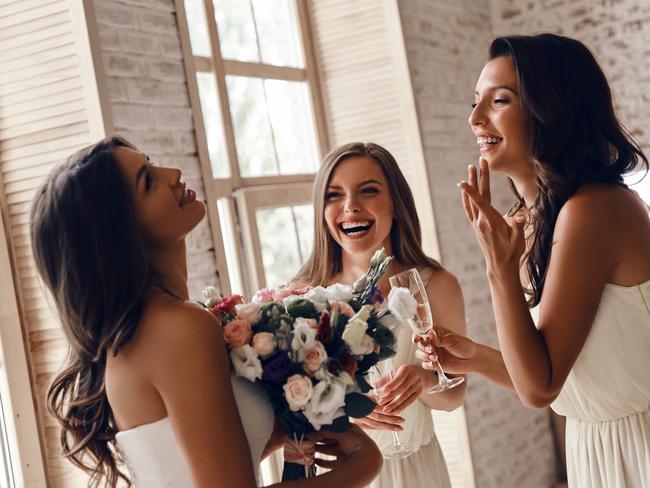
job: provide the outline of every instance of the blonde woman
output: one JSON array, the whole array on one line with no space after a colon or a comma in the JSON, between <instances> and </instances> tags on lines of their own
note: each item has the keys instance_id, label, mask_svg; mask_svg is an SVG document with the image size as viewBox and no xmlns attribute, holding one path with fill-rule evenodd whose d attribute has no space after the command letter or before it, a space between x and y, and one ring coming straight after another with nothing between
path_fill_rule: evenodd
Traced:
<instances>
[{"instance_id":1,"label":"blonde woman","mask_svg":"<svg viewBox=\"0 0 650 488\"><path fill-rule=\"evenodd\" d=\"M414 266L419 270L430 298L431 308L439 323L459 333L465 333L465 323L463 298L457 279L422 251L420 226L411 192L393 156L385 149L374 143L351 143L339 147L326 156L315 180L313 197L315 232L314 251L293 282L324 286L334 283L352 284L367 270L373 252L382 247L396 258L390 268L379 283L382 295L386 296L389 290L388 277ZM392 431L398 432L401 442L413 445L416 450L405 458L385 461L379 476L370 486L376 488L409 487L450 487L450 481L444 458L433 430L431 409L452 411L463 403L467 384L441 394L425 394L425 390L437 383L435 374L423 369L415 357L415 347L411 342L410 329L404 324L396 324L397 348L394 377L386 383L380 404L369 416L358 421L382 450L392 444Z\"/></svg>"}]
</instances>

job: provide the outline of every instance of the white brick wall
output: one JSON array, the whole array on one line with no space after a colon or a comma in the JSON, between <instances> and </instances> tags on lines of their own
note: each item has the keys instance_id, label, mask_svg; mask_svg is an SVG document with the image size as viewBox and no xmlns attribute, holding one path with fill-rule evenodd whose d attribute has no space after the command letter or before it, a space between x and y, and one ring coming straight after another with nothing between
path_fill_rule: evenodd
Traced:
<instances>
[{"instance_id":1,"label":"white brick wall","mask_svg":"<svg viewBox=\"0 0 650 488\"><path fill-rule=\"evenodd\" d=\"M94 4L107 83L108 96L116 133L121 134L161 164L181 168L187 185L196 190L198 198L205 198L194 136L192 117L173 0L95 0ZM208 222L206 218L188 237L188 270L191 298L200 298L200 290L208 284L218 286L215 256Z\"/></svg>"},{"instance_id":2,"label":"white brick wall","mask_svg":"<svg viewBox=\"0 0 650 488\"><path fill-rule=\"evenodd\" d=\"M561 0L533 2L512 0L492 0L492 19L495 35L516 34L535 34L543 32L550 32L575 38L585 43L595 56L603 69L611 85L619 119L631 132L646 154L650 153L650 51L650 0ZM650 204L650 175L634 187ZM639 181L634 175L631 181Z\"/></svg>"},{"instance_id":3,"label":"white brick wall","mask_svg":"<svg viewBox=\"0 0 650 488\"><path fill-rule=\"evenodd\" d=\"M496 346L497 341L483 257L465 217L456 183L467 175L467 163L476 163L478 156L476 144L467 122L477 77L486 59L489 42L492 38L489 0L459 0L452 2L433 0L399 0L408 58L433 197L434 211L443 264L459 278L465 296L469 335L479 341ZM547 411L537 411L524 408L515 395L472 374L465 405L477 487L530 488L548 488L556 480L555 455ZM493 196L497 207L507 209L513 201L504 181L495 175Z\"/></svg>"}]
</instances>

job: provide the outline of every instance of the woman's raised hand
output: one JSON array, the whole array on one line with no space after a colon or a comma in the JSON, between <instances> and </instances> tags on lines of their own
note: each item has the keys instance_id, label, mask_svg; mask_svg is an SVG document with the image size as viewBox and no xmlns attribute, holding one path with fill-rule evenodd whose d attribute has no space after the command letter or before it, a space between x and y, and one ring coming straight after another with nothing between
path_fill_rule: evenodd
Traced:
<instances>
[{"instance_id":1,"label":"woman's raised hand","mask_svg":"<svg viewBox=\"0 0 650 488\"><path fill-rule=\"evenodd\" d=\"M468 181L461 181L458 185L462 191L464 209L468 219L472 224L473 229L485 257L488 271L492 273L504 267L519 269L519 261L525 249L524 230L524 215L518 213L509 223L491 204L489 171L487 161L481 157L480 164L480 179L476 167L470 165L468 170L469 174Z\"/></svg>"},{"instance_id":2,"label":"woman's raised hand","mask_svg":"<svg viewBox=\"0 0 650 488\"><path fill-rule=\"evenodd\" d=\"M434 361L438 359L444 371L453 374L464 374L477 371L478 349L478 344L466 337L439 326L435 327L436 334L431 334L425 340L414 333L412 339L418 348L415 354L418 359L422 360L422 368L430 370L435 370Z\"/></svg>"}]
</instances>

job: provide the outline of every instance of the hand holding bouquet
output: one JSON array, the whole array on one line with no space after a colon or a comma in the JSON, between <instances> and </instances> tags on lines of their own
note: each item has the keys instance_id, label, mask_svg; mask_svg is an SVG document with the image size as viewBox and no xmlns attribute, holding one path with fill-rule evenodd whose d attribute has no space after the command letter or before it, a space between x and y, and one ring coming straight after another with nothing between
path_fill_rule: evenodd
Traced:
<instances>
[{"instance_id":1,"label":"hand holding bouquet","mask_svg":"<svg viewBox=\"0 0 650 488\"><path fill-rule=\"evenodd\" d=\"M348 428L350 417L365 417L376 407L375 401L365 395L371 388L365 378L369 369L379 361L395 354L395 338L389 327L392 319L376 284L392 260L382 249L373 256L368 273L352 286L337 284L326 287L263 289L256 293L251 303L244 304L243 298L235 294L222 299L212 287L204 290L205 305L221 319L225 338L235 375L260 384L269 392L276 417L290 440L284 458L306 466L285 466L284 480L305 477L305 471L313 462L313 451L304 440L307 434L323 429L340 432Z\"/></svg>"}]
</instances>

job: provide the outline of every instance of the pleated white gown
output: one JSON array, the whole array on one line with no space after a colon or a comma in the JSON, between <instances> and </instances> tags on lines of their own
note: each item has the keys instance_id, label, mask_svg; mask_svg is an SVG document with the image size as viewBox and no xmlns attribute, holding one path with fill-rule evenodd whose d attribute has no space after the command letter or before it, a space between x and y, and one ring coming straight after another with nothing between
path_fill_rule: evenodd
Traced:
<instances>
[{"instance_id":1,"label":"pleated white gown","mask_svg":"<svg viewBox=\"0 0 650 488\"><path fill-rule=\"evenodd\" d=\"M566 442L568 482L570 488L650 488L650 280L640 285L627 287L610 284L606 285L589 335L560 394L551 406L555 412L566 417Z\"/></svg>"},{"instance_id":2,"label":"pleated white gown","mask_svg":"<svg viewBox=\"0 0 650 488\"><path fill-rule=\"evenodd\" d=\"M368 486L372 488L452 488L446 463L434 431L431 410L420 401L417 400L399 414L406 419L403 425L404 430L399 433L400 441L416 446L416 450L407 457L396 460L385 459L380 475ZM406 324L402 324L395 332L397 337L397 354L393 359L394 367L398 368L401 364L412 364L421 365L421 361L415 357L416 346L411 342L411 328ZM383 430L366 430L365 432L375 441L382 451L393 443L392 432ZM425 287L431 275L431 269L419 270Z\"/></svg>"}]
</instances>

